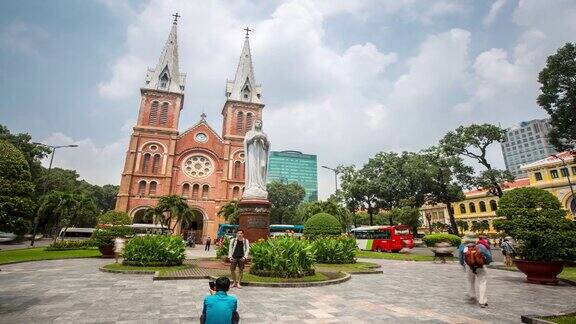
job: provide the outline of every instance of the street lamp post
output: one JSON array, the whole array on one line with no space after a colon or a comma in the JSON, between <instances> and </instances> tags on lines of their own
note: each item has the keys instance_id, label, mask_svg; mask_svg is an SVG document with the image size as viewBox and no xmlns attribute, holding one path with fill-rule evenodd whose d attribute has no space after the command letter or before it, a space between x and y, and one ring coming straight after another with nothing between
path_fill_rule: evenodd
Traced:
<instances>
[{"instance_id":1,"label":"street lamp post","mask_svg":"<svg viewBox=\"0 0 576 324\"><path fill-rule=\"evenodd\" d=\"M42 197L46 194L48 178L49 177L53 162L54 156L56 149L60 148L71 147L77 147L79 146L75 144L67 145L60 145L56 146L44 144L42 143L35 142L32 144L40 145L51 149L51 156L49 166L44 180L42 192ZM36 216L34 220L34 224L32 236L30 246L33 247L35 242L35 237L37 233L37 231L39 220L39 215L36 215Z\"/></svg>"},{"instance_id":2,"label":"street lamp post","mask_svg":"<svg viewBox=\"0 0 576 324\"><path fill-rule=\"evenodd\" d=\"M576 199L570 178L570 171L568 168L564 159L558 155L550 155L552 156L560 160L561 160L563 166L567 171L567 178L568 184L570 188L572 199L569 206L569 207L574 219L574 212L572 209L572 205ZM576 155L576 151L569 151L572 156L575 157Z\"/></svg>"},{"instance_id":3,"label":"street lamp post","mask_svg":"<svg viewBox=\"0 0 576 324\"><path fill-rule=\"evenodd\" d=\"M323 168L330 170L334 172L335 186L335 193L337 190L338 186L337 179L337 175L339 172L337 169L326 166L320 166Z\"/></svg>"}]
</instances>

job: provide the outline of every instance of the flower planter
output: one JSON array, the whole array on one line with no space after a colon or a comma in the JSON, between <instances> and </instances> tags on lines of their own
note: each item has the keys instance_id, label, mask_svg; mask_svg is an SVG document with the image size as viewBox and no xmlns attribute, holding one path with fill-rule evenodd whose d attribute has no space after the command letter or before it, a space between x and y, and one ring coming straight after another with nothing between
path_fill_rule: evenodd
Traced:
<instances>
[{"instance_id":1,"label":"flower planter","mask_svg":"<svg viewBox=\"0 0 576 324\"><path fill-rule=\"evenodd\" d=\"M114 245L107 245L103 246L99 246L99 251L101 252L102 256L102 258L113 258L115 257L114 252Z\"/></svg>"},{"instance_id":2,"label":"flower planter","mask_svg":"<svg viewBox=\"0 0 576 324\"><path fill-rule=\"evenodd\" d=\"M527 280L529 283L544 284L550 284L554 285L558 284L557 275L561 273L564 266L564 262L560 261L530 261L517 259L513 261L517 268L527 276Z\"/></svg>"}]
</instances>

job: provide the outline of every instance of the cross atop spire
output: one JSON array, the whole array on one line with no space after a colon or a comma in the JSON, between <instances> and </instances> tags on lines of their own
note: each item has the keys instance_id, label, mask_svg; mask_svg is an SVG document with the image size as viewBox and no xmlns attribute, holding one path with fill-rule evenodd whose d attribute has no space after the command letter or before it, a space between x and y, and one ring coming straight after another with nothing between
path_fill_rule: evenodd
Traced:
<instances>
[{"instance_id":1,"label":"cross atop spire","mask_svg":"<svg viewBox=\"0 0 576 324\"><path fill-rule=\"evenodd\" d=\"M175 17L174 18L173 24L175 24L176 26L178 18L181 17L177 12L171 16Z\"/></svg>"},{"instance_id":2,"label":"cross atop spire","mask_svg":"<svg viewBox=\"0 0 576 324\"><path fill-rule=\"evenodd\" d=\"M248 28L243 29L246 33L244 44L240 57L235 77L233 81L227 81L226 90L226 95L229 100L257 103L262 103L261 98L261 86L255 82L254 72L249 41L249 33L252 29Z\"/></svg>"},{"instance_id":3,"label":"cross atop spire","mask_svg":"<svg viewBox=\"0 0 576 324\"><path fill-rule=\"evenodd\" d=\"M244 28L246 29L242 29L246 31L246 33L245 37L248 38L249 38L249 32L254 31L252 30L248 27Z\"/></svg>"},{"instance_id":4,"label":"cross atop spire","mask_svg":"<svg viewBox=\"0 0 576 324\"><path fill-rule=\"evenodd\" d=\"M177 34L177 19L181 16L176 13L173 15L174 21L167 40L165 44L155 69L148 69L144 88L180 93L184 93L185 78L185 74L180 73L179 68Z\"/></svg>"}]
</instances>

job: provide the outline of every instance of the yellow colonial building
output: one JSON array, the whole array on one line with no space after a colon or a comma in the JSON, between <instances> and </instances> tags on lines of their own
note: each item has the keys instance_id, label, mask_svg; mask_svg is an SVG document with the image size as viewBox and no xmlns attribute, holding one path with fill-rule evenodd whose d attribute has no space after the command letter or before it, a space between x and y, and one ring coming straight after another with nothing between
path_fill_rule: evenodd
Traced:
<instances>
[{"instance_id":1,"label":"yellow colonial building","mask_svg":"<svg viewBox=\"0 0 576 324\"><path fill-rule=\"evenodd\" d=\"M555 195L559 200L567 212L567 217L576 221L576 200L573 193L576 189L576 163L575 158L576 152L570 152L566 151L523 166L520 168L528 173L528 177L517 179L513 182L503 184L503 190L506 191L517 188L529 186L537 187L548 191ZM493 220L496 219L496 211L498 207L498 197L490 194L485 190L473 190L465 192L466 200L451 204L456 220L462 220L467 222L469 229L473 229L473 223L478 222L487 221L489 225L488 233L494 233ZM446 206L440 204L432 206L424 205L421 209L423 227L427 226L429 220L434 212L438 213L441 209L446 216L445 224L449 224ZM432 223L440 220L438 216Z\"/></svg>"}]
</instances>

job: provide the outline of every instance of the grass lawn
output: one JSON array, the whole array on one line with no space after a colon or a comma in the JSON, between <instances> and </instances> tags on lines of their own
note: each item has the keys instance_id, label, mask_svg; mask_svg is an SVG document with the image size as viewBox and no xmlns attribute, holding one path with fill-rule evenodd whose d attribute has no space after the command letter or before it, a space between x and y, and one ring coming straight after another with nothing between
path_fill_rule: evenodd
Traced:
<instances>
[{"instance_id":1,"label":"grass lawn","mask_svg":"<svg viewBox=\"0 0 576 324\"><path fill-rule=\"evenodd\" d=\"M410 254L402 253L389 253L385 252L363 251L356 251L356 257L359 258L385 259L394 260L420 261L433 261L433 256L426 256ZM451 258L447 258L448 261Z\"/></svg>"},{"instance_id":2,"label":"grass lawn","mask_svg":"<svg viewBox=\"0 0 576 324\"><path fill-rule=\"evenodd\" d=\"M325 264L319 263L314 266L317 271L332 272L344 271L345 272L352 273L360 271L368 271L374 268L378 267L378 265L374 263L364 262L359 262L351 264Z\"/></svg>"},{"instance_id":3,"label":"grass lawn","mask_svg":"<svg viewBox=\"0 0 576 324\"><path fill-rule=\"evenodd\" d=\"M320 281L324 281L330 279L329 277L324 274L318 272L311 276L307 276L300 278L289 278L267 277L257 276L249 273L245 273L243 277L243 282L255 282L272 283L295 282L305 282Z\"/></svg>"},{"instance_id":4,"label":"grass lawn","mask_svg":"<svg viewBox=\"0 0 576 324\"><path fill-rule=\"evenodd\" d=\"M576 323L576 314L569 314L565 315L561 315L557 316L545 317L542 319L552 322L562 324L571 324Z\"/></svg>"},{"instance_id":5,"label":"grass lawn","mask_svg":"<svg viewBox=\"0 0 576 324\"><path fill-rule=\"evenodd\" d=\"M27 261L50 260L57 259L80 258L97 257L101 256L100 252L96 249L76 250L52 251L45 251L43 246L38 248L23 249L3 251L0 252L0 264L4 264Z\"/></svg>"},{"instance_id":6,"label":"grass lawn","mask_svg":"<svg viewBox=\"0 0 576 324\"><path fill-rule=\"evenodd\" d=\"M161 275L169 272L186 269L191 267L190 265L168 266L164 267L160 266L153 266L149 267L145 266L139 266L123 265L119 263L113 263L105 266L103 268L110 270L133 271L160 271Z\"/></svg>"},{"instance_id":7,"label":"grass lawn","mask_svg":"<svg viewBox=\"0 0 576 324\"><path fill-rule=\"evenodd\" d=\"M569 280L576 282L576 267L567 267L565 266L562 272L559 276L561 278Z\"/></svg>"}]
</instances>

